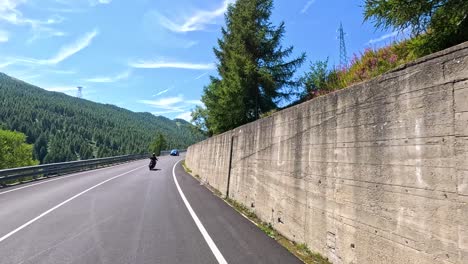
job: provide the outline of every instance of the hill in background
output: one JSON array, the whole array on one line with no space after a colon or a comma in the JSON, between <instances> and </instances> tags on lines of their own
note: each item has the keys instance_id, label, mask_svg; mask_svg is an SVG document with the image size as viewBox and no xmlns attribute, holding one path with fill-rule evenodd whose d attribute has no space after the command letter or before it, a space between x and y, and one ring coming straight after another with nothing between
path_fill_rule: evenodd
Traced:
<instances>
[{"instance_id":1,"label":"hill in background","mask_svg":"<svg viewBox=\"0 0 468 264\"><path fill-rule=\"evenodd\" d=\"M27 142L34 145L34 156L42 163L59 162L119 155L147 153L150 145L158 133L164 134L169 146L173 148L185 148L194 143L205 139L204 135L188 122L180 119L173 120L148 113L137 113L111 105L97 103L56 92L50 92L16 79L0 72L0 128L22 132L27 135Z\"/></svg>"}]
</instances>

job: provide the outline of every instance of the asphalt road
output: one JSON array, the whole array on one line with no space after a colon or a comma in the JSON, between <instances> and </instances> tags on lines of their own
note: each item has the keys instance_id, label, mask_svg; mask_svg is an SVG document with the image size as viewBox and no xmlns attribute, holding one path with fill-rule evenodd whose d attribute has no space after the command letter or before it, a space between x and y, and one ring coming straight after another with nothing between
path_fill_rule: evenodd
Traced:
<instances>
[{"instance_id":1,"label":"asphalt road","mask_svg":"<svg viewBox=\"0 0 468 264\"><path fill-rule=\"evenodd\" d=\"M0 189L0 264L19 263L49 264L60 263L87 263L91 264L104 263L203 263L302 263L299 260L267 236L254 225L214 195L184 171L180 164L181 157L161 157L156 167L158 171L148 171L147 161L138 161L92 171L70 175L13 187Z\"/></svg>"}]
</instances>

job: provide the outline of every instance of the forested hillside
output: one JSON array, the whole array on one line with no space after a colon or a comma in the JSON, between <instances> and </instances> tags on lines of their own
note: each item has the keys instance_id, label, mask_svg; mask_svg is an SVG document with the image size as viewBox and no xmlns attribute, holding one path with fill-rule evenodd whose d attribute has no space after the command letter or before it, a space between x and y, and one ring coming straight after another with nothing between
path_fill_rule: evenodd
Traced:
<instances>
[{"instance_id":1,"label":"forested hillside","mask_svg":"<svg viewBox=\"0 0 468 264\"><path fill-rule=\"evenodd\" d=\"M149 113L137 113L111 105L105 105L73 97L60 93L47 91L0 73L0 128L22 132L27 135L27 142L34 145L34 157L42 163L59 162L126 154L146 153L151 143L159 133L164 135L169 146L173 148L185 148L193 143L201 140L205 137L189 123L184 120L171 120L164 117L157 117Z\"/></svg>"}]
</instances>

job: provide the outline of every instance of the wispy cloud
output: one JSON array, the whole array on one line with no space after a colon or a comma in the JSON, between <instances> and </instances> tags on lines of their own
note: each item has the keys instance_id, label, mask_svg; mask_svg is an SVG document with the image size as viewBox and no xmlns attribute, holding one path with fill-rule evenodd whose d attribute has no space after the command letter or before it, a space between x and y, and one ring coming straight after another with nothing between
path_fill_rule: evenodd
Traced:
<instances>
[{"instance_id":1,"label":"wispy cloud","mask_svg":"<svg viewBox=\"0 0 468 264\"><path fill-rule=\"evenodd\" d=\"M138 102L145 104L158 108L162 108L168 110L174 109L173 105L184 101L183 97L182 96L179 96L175 97L168 97L156 100L141 100Z\"/></svg>"},{"instance_id":2,"label":"wispy cloud","mask_svg":"<svg viewBox=\"0 0 468 264\"><path fill-rule=\"evenodd\" d=\"M112 76L106 76L96 77L83 80L87 82L100 83L111 83L121 81L129 78L131 74L131 71L126 71L119 74Z\"/></svg>"},{"instance_id":3,"label":"wispy cloud","mask_svg":"<svg viewBox=\"0 0 468 264\"><path fill-rule=\"evenodd\" d=\"M174 62L176 61L169 62L161 60L155 60L151 61L145 60L137 60L139 61L129 63L129 66L135 68L145 68L150 69L169 68L186 69L195 70L208 70L215 69L216 65L212 63L204 64L199 63L179 62Z\"/></svg>"},{"instance_id":4,"label":"wispy cloud","mask_svg":"<svg viewBox=\"0 0 468 264\"><path fill-rule=\"evenodd\" d=\"M0 31L0 43L8 42L9 40L9 33L7 31L1 30Z\"/></svg>"},{"instance_id":5,"label":"wispy cloud","mask_svg":"<svg viewBox=\"0 0 468 264\"><path fill-rule=\"evenodd\" d=\"M156 10L149 10L144 14L142 18L143 26L143 30L153 45L166 48L179 48L188 49L193 47L199 43L199 41L189 38L189 36L175 33L167 28L162 26L160 21L161 17L161 13Z\"/></svg>"},{"instance_id":6,"label":"wispy cloud","mask_svg":"<svg viewBox=\"0 0 468 264\"><path fill-rule=\"evenodd\" d=\"M192 47L198 44L200 42L196 41L189 41L191 40L187 41L181 46L186 49L187 49Z\"/></svg>"},{"instance_id":7,"label":"wispy cloud","mask_svg":"<svg viewBox=\"0 0 468 264\"><path fill-rule=\"evenodd\" d=\"M48 60L45 60L45 64L57 64L71 56L77 53L83 49L89 46L94 38L98 35L98 31L99 30L95 29L92 31L87 33L82 37L80 38L75 42L60 49L60 50L55 56Z\"/></svg>"},{"instance_id":8,"label":"wispy cloud","mask_svg":"<svg viewBox=\"0 0 468 264\"><path fill-rule=\"evenodd\" d=\"M170 88L163 90L155 94L154 96L158 96L168 92L168 91L172 89Z\"/></svg>"},{"instance_id":9,"label":"wispy cloud","mask_svg":"<svg viewBox=\"0 0 468 264\"><path fill-rule=\"evenodd\" d=\"M80 8L64 7L50 7L48 8L44 8L44 10L57 13L80 13L85 11L85 10Z\"/></svg>"},{"instance_id":10,"label":"wispy cloud","mask_svg":"<svg viewBox=\"0 0 468 264\"><path fill-rule=\"evenodd\" d=\"M48 27L41 27L34 29L31 37L27 41L29 44L39 39L47 38L52 37L62 37L68 35L67 33L62 31L58 30Z\"/></svg>"},{"instance_id":11,"label":"wispy cloud","mask_svg":"<svg viewBox=\"0 0 468 264\"><path fill-rule=\"evenodd\" d=\"M157 115L173 113L182 113L187 112L196 105L202 105L202 102L198 100L187 100L181 95L173 97L167 97L155 100L141 100L137 102L144 104L152 107L158 109L153 114Z\"/></svg>"},{"instance_id":12,"label":"wispy cloud","mask_svg":"<svg viewBox=\"0 0 468 264\"><path fill-rule=\"evenodd\" d=\"M109 4L113 1L111 0L89 0L90 7L91 6L93 7L101 4Z\"/></svg>"},{"instance_id":13,"label":"wispy cloud","mask_svg":"<svg viewBox=\"0 0 468 264\"><path fill-rule=\"evenodd\" d=\"M198 100L188 100L184 102L187 102L189 104L196 105L200 105L200 106L204 105L202 101Z\"/></svg>"},{"instance_id":14,"label":"wispy cloud","mask_svg":"<svg viewBox=\"0 0 468 264\"><path fill-rule=\"evenodd\" d=\"M397 31L393 32L392 32L384 35L378 38L369 40L367 44L373 44L384 41L390 38L394 38L398 36L399 32Z\"/></svg>"},{"instance_id":15,"label":"wispy cloud","mask_svg":"<svg viewBox=\"0 0 468 264\"><path fill-rule=\"evenodd\" d=\"M206 72L196 77L195 80L196 80L200 79L210 73L208 72Z\"/></svg>"},{"instance_id":16,"label":"wispy cloud","mask_svg":"<svg viewBox=\"0 0 468 264\"><path fill-rule=\"evenodd\" d=\"M17 7L21 5L27 3L27 0L0 0L0 20L13 25L20 26L30 26L34 34L36 35L43 31L51 32L56 31L48 26L55 24L58 24L64 21L63 17L55 15L43 20L27 18L23 14Z\"/></svg>"},{"instance_id":17,"label":"wispy cloud","mask_svg":"<svg viewBox=\"0 0 468 264\"><path fill-rule=\"evenodd\" d=\"M177 119L181 119L185 120L189 122L193 121L192 120L191 112L189 111L182 113L176 116L175 118Z\"/></svg>"},{"instance_id":18,"label":"wispy cloud","mask_svg":"<svg viewBox=\"0 0 468 264\"><path fill-rule=\"evenodd\" d=\"M0 69L7 67L10 65L11 65L15 62L11 61L8 61L0 63Z\"/></svg>"},{"instance_id":19,"label":"wispy cloud","mask_svg":"<svg viewBox=\"0 0 468 264\"><path fill-rule=\"evenodd\" d=\"M97 29L87 33L83 36L72 43L68 45L64 46L58 51L56 55L51 58L47 59L18 58L12 60L16 63L25 63L29 64L48 65L54 65L59 63L70 57L89 46L94 38L98 35Z\"/></svg>"},{"instance_id":20,"label":"wispy cloud","mask_svg":"<svg viewBox=\"0 0 468 264\"><path fill-rule=\"evenodd\" d=\"M305 5L300 12L301 14L305 14L309 9L315 2L317 0L309 0Z\"/></svg>"},{"instance_id":21,"label":"wispy cloud","mask_svg":"<svg viewBox=\"0 0 468 264\"><path fill-rule=\"evenodd\" d=\"M162 26L174 32L180 32L178 33L186 32L197 31L205 29L206 25L212 24L215 19L222 16L226 12L229 5L236 2L233 0L224 0L221 7L214 10L206 11L208 10L201 10L197 11L189 17L185 18L182 23L176 22L172 19L160 14L159 17L159 21Z\"/></svg>"},{"instance_id":22,"label":"wispy cloud","mask_svg":"<svg viewBox=\"0 0 468 264\"><path fill-rule=\"evenodd\" d=\"M30 26L32 33L32 37L28 39L29 43L41 38L58 37L68 35L64 32L53 28L53 25L60 24L67 19L56 13L73 13L85 11L80 3L85 3L87 7L103 4L110 4L113 0L88 0L84 1L70 0L52 0L55 4L50 7L46 7L33 5L36 9L49 11L54 13L54 15L39 19L26 17L20 9L21 7L35 1L29 0L0 0L0 22L2 21L17 26ZM46 2L44 1L36 1L39 2Z\"/></svg>"},{"instance_id":23,"label":"wispy cloud","mask_svg":"<svg viewBox=\"0 0 468 264\"><path fill-rule=\"evenodd\" d=\"M65 86L58 86L56 87L51 87L45 88L45 90L57 92L75 92L77 91L77 87Z\"/></svg>"},{"instance_id":24,"label":"wispy cloud","mask_svg":"<svg viewBox=\"0 0 468 264\"><path fill-rule=\"evenodd\" d=\"M74 74L78 73L74 70L47 70L45 71L51 73L55 74L59 74L68 75Z\"/></svg>"},{"instance_id":25,"label":"wispy cloud","mask_svg":"<svg viewBox=\"0 0 468 264\"><path fill-rule=\"evenodd\" d=\"M101 4L109 4L113 1L111 0L87 0L87 4L92 7ZM54 1L60 4L67 5L67 6L78 5L76 4L81 2L80 1L74 0L56 0Z\"/></svg>"}]
</instances>

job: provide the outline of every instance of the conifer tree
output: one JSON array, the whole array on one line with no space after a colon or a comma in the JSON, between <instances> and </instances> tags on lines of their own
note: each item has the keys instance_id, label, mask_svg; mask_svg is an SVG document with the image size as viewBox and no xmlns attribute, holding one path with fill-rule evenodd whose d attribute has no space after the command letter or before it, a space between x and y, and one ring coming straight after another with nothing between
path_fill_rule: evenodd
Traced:
<instances>
[{"instance_id":1,"label":"conifer tree","mask_svg":"<svg viewBox=\"0 0 468 264\"><path fill-rule=\"evenodd\" d=\"M218 41L218 47L213 50L218 60L218 72L219 78L212 77L209 85L205 87L202 99L206 109L201 117L199 109L195 117L206 120L206 125L210 133L220 133L257 119L262 114L278 108L278 103L283 99L287 99L291 94L292 89L297 87L298 82L292 79L296 69L305 61L305 54L291 60L286 60L293 54L293 47L282 48L281 42L285 33L285 26L284 21L277 26L273 25L270 18L272 14L273 0L239 0L228 8L225 18L226 26L222 30L222 36Z\"/></svg>"}]
</instances>

